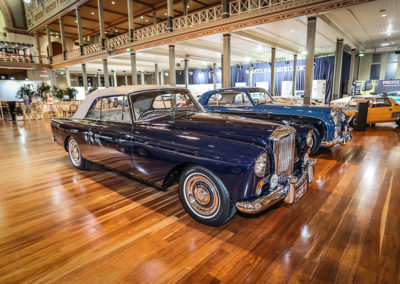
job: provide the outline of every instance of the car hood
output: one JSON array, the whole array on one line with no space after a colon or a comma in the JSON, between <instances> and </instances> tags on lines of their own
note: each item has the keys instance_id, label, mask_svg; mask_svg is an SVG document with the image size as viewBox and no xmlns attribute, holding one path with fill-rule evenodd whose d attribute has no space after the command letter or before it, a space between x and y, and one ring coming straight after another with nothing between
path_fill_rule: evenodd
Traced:
<instances>
[{"instance_id":1,"label":"car hood","mask_svg":"<svg viewBox=\"0 0 400 284\"><path fill-rule=\"evenodd\" d=\"M281 127L287 127L283 125L261 120L245 118L246 117L233 116L221 114L207 113L201 112L203 113L179 113L161 116L142 122L136 124L139 125L152 128L174 130L172 131L186 132L186 134L195 137L202 135L222 138L255 144L264 147L270 145L269 138L273 131Z\"/></svg>"}]
</instances>

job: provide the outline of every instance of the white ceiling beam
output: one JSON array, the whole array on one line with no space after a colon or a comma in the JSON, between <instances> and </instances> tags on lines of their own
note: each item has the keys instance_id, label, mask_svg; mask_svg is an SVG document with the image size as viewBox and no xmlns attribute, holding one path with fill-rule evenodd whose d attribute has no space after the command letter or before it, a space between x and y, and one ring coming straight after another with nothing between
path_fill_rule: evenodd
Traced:
<instances>
[{"instance_id":1,"label":"white ceiling beam","mask_svg":"<svg viewBox=\"0 0 400 284\"><path fill-rule=\"evenodd\" d=\"M234 32L234 34L256 42L262 43L272 46L270 47L274 47L288 51L294 54L298 54L300 50L295 49L283 44L268 39L259 33L258 33L253 30L253 31L250 32L246 31L240 31Z\"/></svg>"},{"instance_id":2,"label":"white ceiling beam","mask_svg":"<svg viewBox=\"0 0 400 284\"><path fill-rule=\"evenodd\" d=\"M365 48L362 44L353 39L349 34L340 27L339 26L333 19L326 14L323 14L318 17L333 30L337 33L342 36L345 41L351 44L353 48L356 48L360 50L364 50Z\"/></svg>"}]
</instances>

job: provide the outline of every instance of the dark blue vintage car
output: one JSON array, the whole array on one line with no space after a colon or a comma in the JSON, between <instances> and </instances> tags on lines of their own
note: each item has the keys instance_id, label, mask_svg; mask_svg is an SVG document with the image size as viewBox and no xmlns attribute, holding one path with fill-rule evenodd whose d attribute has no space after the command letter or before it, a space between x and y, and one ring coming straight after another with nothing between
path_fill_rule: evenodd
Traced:
<instances>
[{"instance_id":1,"label":"dark blue vintage car","mask_svg":"<svg viewBox=\"0 0 400 284\"><path fill-rule=\"evenodd\" d=\"M307 189L308 183L313 181L314 161L309 159L308 154L310 147L312 130L306 126L292 127L265 121L232 116L208 113L193 98L187 89L175 87L141 86L126 86L95 91L87 97L73 118L54 118L51 122L54 140L68 151L73 166L80 169L88 169L93 162L131 175L136 178L152 184L164 190L179 180L179 193L182 204L189 214L200 222L215 226L223 224L233 217L237 210L248 213L257 213L282 200L292 203L302 196Z\"/></svg>"},{"instance_id":2,"label":"dark blue vintage car","mask_svg":"<svg viewBox=\"0 0 400 284\"><path fill-rule=\"evenodd\" d=\"M199 100L200 104L207 110L214 112L231 114L277 122L283 122L289 125L298 124L304 124L313 128L313 144L311 148L311 155L315 154L318 150L320 145L330 147L339 144L344 145L351 137L351 130L348 125L348 119L341 109L323 106L314 106L294 105L280 104L276 103L266 90L262 88L244 87L235 87L209 91L203 94Z\"/></svg>"}]
</instances>

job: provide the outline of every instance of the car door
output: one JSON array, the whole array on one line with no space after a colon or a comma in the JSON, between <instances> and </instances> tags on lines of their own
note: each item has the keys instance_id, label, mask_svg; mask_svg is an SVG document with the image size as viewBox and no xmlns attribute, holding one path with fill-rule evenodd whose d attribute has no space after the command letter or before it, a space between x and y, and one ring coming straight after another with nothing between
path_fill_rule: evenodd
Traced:
<instances>
[{"instance_id":1,"label":"car door","mask_svg":"<svg viewBox=\"0 0 400 284\"><path fill-rule=\"evenodd\" d=\"M371 107L368 111L369 112L368 117L368 123L383 122L394 121L395 119L393 116L393 108L392 104L388 98L375 98Z\"/></svg>"},{"instance_id":2,"label":"car door","mask_svg":"<svg viewBox=\"0 0 400 284\"><path fill-rule=\"evenodd\" d=\"M132 172L132 162L131 158L132 150L132 123L129 106L126 96L114 96L101 98L101 107L100 118L92 121L89 133L90 149L90 160L114 169L130 173Z\"/></svg>"}]
</instances>

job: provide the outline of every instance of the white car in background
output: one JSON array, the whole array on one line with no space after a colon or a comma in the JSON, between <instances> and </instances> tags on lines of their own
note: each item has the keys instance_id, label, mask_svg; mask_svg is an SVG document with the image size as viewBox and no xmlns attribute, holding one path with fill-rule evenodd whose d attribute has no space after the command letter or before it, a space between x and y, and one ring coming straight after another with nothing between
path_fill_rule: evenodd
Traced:
<instances>
[{"instance_id":1,"label":"white car in background","mask_svg":"<svg viewBox=\"0 0 400 284\"><path fill-rule=\"evenodd\" d=\"M346 97L332 101L330 102L330 106L341 107L345 106L349 103L352 98L353 97L350 96Z\"/></svg>"}]
</instances>

